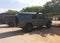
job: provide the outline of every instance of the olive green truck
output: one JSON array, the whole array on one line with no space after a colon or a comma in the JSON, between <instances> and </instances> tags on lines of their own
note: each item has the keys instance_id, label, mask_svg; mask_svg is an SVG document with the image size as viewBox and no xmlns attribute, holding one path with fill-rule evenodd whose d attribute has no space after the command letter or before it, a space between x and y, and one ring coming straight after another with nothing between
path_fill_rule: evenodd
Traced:
<instances>
[{"instance_id":1,"label":"olive green truck","mask_svg":"<svg viewBox=\"0 0 60 43\"><path fill-rule=\"evenodd\" d=\"M41 27L46 26L48 28L52 27L51 26L51 20L49 18L45 17L46 16L42 13L30 12L19 12L14 16L7 16L5 17L10 19L9 20L8 19L6 23L11 27L17 26L18 27L22 27L24 31L29 31L27 32L32 31L32 28L37 27Z\"/></svg>"}]
</instances>

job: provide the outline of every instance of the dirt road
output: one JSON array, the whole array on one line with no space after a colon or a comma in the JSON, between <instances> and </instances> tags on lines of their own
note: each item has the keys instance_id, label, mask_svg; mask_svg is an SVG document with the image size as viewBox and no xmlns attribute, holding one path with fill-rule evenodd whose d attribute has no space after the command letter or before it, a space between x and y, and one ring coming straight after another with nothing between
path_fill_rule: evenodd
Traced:
<instances>
[{"instance_id":1,"label":"dirt road","mask_svg":"<svg viewBox=\"0 0 60 43\"><path fill-rule=\"evenodd\" d=\"M33 31L29 33L24 33L21 28L14 27L10 27L10 28L6 25L0 25L0 43L60 43L60 27L53 27L49 29L45 28L40 29L36 29Z\"/></svg>"}]
</instances>

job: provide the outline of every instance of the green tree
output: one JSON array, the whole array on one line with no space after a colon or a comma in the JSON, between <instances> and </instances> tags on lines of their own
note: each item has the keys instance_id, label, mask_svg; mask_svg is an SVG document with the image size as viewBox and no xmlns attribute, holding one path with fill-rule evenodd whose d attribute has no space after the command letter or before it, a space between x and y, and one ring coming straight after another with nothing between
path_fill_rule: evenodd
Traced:
<instances>
[{"instance_id":1,"label":"green tree","mask_svg":"<svg viewBox=\"0 0 60 43\"><path fill-rule=\"evenodd\" d=\"M48 14L46 15L50 16L49 15L53 16L60 15L60 0L53 0L49 2L48 2L43 6L45 6L45 10Z\"/></svg>"},{"instance_id":2,"label":"green tree","mask_svg":"<svg viewBox=\"0 0 60 43\"><path fill-rule=\"evenodd\" d=\"M47 2L43 7L41 6L37 6L27 7L22 9L21 12L42 12L46 15L49 16L53 16L60 15L60 0L54 0Z\"/></svg>"},{"instance_id":3,"label":"green tree","mask_svg":"<svg viewBox=\"0 0 60 43\"><path fill-rule=\"evenodd\" d=\"M12 10L8 10L6 13L10 14L15 15L17 11Z\"/></svg>"},{"instance_id":4,"label":"green tree","mask_svg":"<svg viewBox=\"0 0 60 43\"><path fill-rule=\"evenodd\" d=\"M20 12L38 12L43 11L44 7L40 6L34 6L30 7L27 7L22 9Z\"/></svg>"}]
</instances>

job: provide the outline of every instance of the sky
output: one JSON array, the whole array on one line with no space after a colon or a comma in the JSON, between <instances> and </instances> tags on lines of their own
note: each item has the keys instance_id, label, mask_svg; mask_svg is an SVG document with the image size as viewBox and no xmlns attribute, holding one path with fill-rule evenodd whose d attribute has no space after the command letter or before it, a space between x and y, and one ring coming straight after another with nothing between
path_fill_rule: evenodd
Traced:
<instances>
[{"instance_id":1,"label":"sky","mask_svg":"<svg viewBox=\"0 0 60 43\"><path fill-rule=\"evenodd\" d=\"M0 13L5 12L8 10L14 10L19 11L23 8L30 6L42 6L47 2L52 0L0 0Z\"/></svg>"}]
</instances>

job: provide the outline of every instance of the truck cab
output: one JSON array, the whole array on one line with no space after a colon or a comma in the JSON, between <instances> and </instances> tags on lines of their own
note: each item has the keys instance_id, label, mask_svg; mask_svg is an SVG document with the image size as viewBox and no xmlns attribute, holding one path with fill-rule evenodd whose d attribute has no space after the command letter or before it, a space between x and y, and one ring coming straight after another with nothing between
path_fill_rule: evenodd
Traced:
<instances>
[{"instance_id":1,"label":"truck cab","mask_svg":"<svg viewBox=\"0 0 60 43\"><path fill-rule=\"evenodd\" d=\"M18 24L19 27L23 27L23 30L27 31L25 30L30 31L31 31L34 26L39 27L41 27L45 25L46 27L50 28L51 26L51 20L45 17L46 16L42 13L30 12L21 12L17 14L18 20L19 21Z\"/></svg>"}]
</instances>

